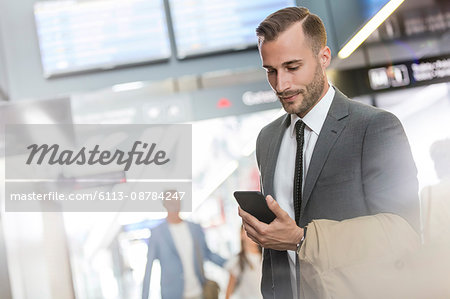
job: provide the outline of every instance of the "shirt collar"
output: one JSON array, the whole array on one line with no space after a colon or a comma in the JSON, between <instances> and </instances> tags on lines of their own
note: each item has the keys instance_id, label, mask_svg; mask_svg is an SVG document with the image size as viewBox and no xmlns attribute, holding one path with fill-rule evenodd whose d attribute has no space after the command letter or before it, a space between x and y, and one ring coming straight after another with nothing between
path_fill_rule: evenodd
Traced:
<instances>
[{"instance_id":1,"label":"shirt collar","mask_svg":"<svg viewBox=\"0 0 450 299\"><path fill-rule=\"evenodd\" d=\"M296 136L295 128L295 124L300 118L304 122L307 127L318 135L319 134L324 123L330 107L335 94L335 90L331 83L329 83L329 87L327 92L322 99L318 101L318 102L302 119L295 114L291 114L291 121L290 128L291 138Z\"/></svg>"}]
</instances>

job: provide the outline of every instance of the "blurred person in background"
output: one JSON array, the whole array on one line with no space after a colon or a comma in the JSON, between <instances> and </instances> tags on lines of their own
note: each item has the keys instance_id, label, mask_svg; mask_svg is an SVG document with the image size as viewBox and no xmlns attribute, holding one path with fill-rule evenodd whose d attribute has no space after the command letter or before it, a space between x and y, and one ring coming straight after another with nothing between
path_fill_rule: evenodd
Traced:
<instances>
[{"instance_id":1,"label":"blurred person in background","mask_svg":"<svg viewBox=\"0 0 450 299\"><path fill-rule=\"evenodd\" d=\"M242 225L241 227L240 234L241 248L239 253L228 261L225 265L225 267L230 273L228 285L225 298L228 299L232 298L239 299L261 299L262 295L260 289L260 284L262 272L262 266L261 247L249 238L246 234Z\"/></svg>"},{"instance_id":2,"label":"blurred person in background","mask_svg":"<svg viewBox=\"0 0 450 299\"><path fill-rule=\"evenodd\" d=\"M162 299L203 299L203 287L207 280L204 275L203 268L204 259L206 259L220 266L224 265L225 259L210 251L206 243L203 230L200 225L181 219L179 215L181 202L172 196L172 200L164 200L163 204L167 211L167 217L161 224L152 230L148 245L147 262L143 284L142 299L148 299L150 291L150 283L153 260L158 258L161 268L161 295ZM167 192L177 192L172 190Z\"/></svg>"},{"instance_id":3,"label":"blurred person in background","mask_svg":"<svg viewBox=\"0 0 450 299\"><path fill-rule=\"evenodd\" d=\"M421 192L422 221L423 231L423 239L425 244L430 244L450 240L450 139L445 139L434 142L430 149L430 154L434 164L437 175L440 181L437 184L424 187Z\"/></svg>"}]
</instances>

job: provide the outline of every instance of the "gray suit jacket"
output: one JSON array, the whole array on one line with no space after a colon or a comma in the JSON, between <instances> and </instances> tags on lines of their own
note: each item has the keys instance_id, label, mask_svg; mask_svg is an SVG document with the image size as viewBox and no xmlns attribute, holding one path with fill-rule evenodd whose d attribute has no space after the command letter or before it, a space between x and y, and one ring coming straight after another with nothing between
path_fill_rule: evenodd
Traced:
<instances>
[{"instance_id":1,"label":"gray suit jacket","mask_svg":"<svg viewBox=\"0 0 450 299\"><path fill-rule=\"evenodd\" d=\"M334 98L316 144L305 180L301 208L301 213L298 225L302 228L314 219L340 220L386 212L399 215L406 219L415 230L419 232L419 207L417 173L407 138L400 122L393 114L349 99L337 89ZM264 195L274 195L274 175L281 142L284 132L290 124L290 116L285 114L262 129L257 139L256 154L261 177L261 187ZM262 291L264 298L292 298L287 252L264 249Z\"/></svg>"}]
</instances>

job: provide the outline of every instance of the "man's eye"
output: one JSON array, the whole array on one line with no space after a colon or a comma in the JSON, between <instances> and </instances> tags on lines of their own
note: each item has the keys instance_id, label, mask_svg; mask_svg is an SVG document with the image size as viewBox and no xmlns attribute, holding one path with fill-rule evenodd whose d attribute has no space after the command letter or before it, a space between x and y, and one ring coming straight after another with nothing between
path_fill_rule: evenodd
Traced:
<instances>
[{"instance_id":1,"label":"man's eye","mask_svg":"<svg viewBox=\"0 0 450 299\"><path fill-rule=\"evenodd\" d=\"M288 67L287 69L290 71L294 71L298 70L299 67L297 66L295 67Z\"/></svg>"},{"instance_id":2,"label":"man's eye","mask_svg":"<svg viewBox=\"0 0 450 299\"><path fill-rule=\"evenodd\" d=\"M266 73L269 74L274 74L275 72L275 70L266 70Z\"/></svg>"}]
</instances>

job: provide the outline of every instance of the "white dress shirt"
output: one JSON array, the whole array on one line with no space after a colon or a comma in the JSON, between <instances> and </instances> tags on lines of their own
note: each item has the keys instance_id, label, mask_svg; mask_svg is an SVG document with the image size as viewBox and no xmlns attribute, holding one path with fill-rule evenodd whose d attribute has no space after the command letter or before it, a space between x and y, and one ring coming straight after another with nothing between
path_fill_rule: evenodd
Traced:
<instances>
[{"instance_id":1,"label":"white dress shirt","mask_svg":"<svg viewBox=\"0 0 450 299\"><path fill-rule=\"evenodd\" d=\"M297 146L295 124L300 118L295 114L290 114L291 122L289 127L285 132L281 143L276 166L274 178L274 196L281 208L287 212L292 219L295 219L295 215L293 203L293 187L295 167L296 152ZM314 149L316 143L334 97L335 91L329 82L329 87L327 92L323 98L308 112L302 120L305 124L303 155L303 180L302 191L304 185L306 176ZM294 298L297 298L295 259L295 251L288 250L291 279L291 283L293 291Z\"/></svg>"}]
</instances>

